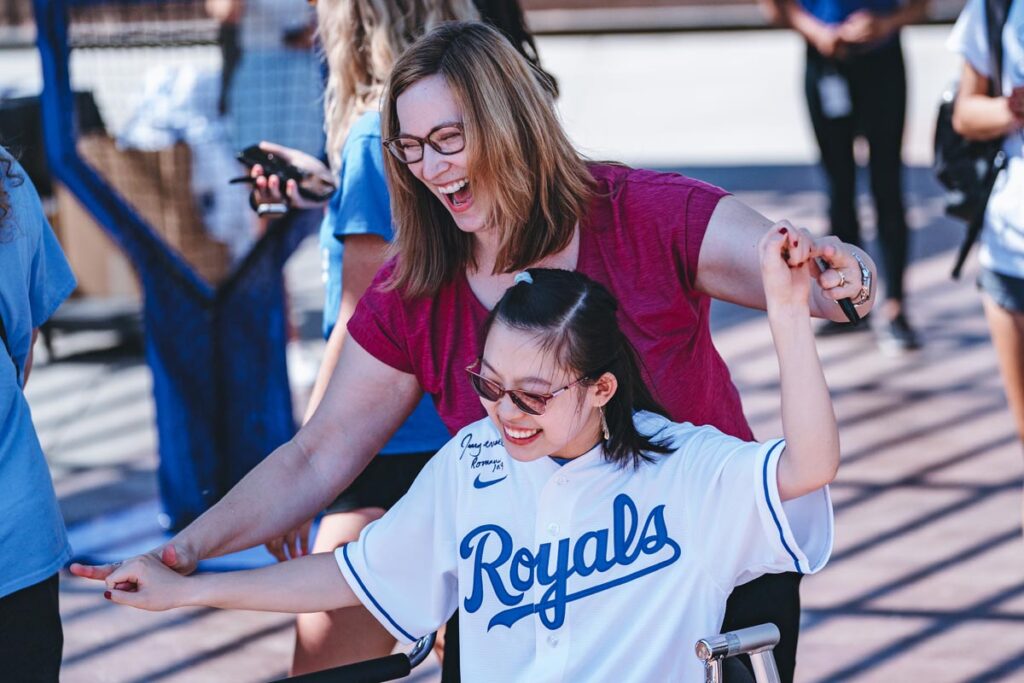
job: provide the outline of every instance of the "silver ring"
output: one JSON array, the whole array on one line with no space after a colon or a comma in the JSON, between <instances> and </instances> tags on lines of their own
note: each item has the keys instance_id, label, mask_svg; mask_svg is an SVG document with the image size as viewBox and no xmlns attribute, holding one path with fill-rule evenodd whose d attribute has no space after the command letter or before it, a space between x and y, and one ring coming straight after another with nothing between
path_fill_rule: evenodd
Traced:
<instances>
[{"instance_id":1,"label":"silver ring","mask_svg":"<svg viewBox=\"0 0 1024 683\"><path fill-rule=\"evenodd\" d=\"M846 286L847 281L846 280L845 275L841 270L837 270L838 275L839 273L840 281L838 287L842 288Z\"/></svg>"}]
</instances>

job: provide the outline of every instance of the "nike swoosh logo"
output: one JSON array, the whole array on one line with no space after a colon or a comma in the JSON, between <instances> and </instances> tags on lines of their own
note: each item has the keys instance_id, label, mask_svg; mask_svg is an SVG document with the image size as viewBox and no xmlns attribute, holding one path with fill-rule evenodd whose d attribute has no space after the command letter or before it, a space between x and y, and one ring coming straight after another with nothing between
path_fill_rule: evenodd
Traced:
<instances>
[{"instance_id":1,"label":"nike swoosh logo","mask_svg":"<svg viewBox=\"0 0 1024 683\"><path fill-rule=\"evenodd\" d=\"M508 475L506 475L498 479L487 481L481 481L481 475L478 474L476 478L473 483L473 486L478 489L482 489L493 485L505 480Z\"/></svg>"}]
</instances>

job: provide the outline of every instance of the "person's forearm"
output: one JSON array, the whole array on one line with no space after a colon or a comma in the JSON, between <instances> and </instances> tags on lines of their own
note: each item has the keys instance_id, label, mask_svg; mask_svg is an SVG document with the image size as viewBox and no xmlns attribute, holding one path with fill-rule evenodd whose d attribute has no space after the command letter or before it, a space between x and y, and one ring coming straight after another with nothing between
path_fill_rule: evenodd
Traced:
<instances>
[{"instance_id":1,"label":"person's forearm","mask_svg":"<svg viewBox=\"0 0 1024 683\"><path fill-rule=\"evenodd\" d=\"M813 45L817 45L821 38L822 33L827 30L827 26L808 12L798 3L791 0L773 0L775 11L772 16L777 24L794 29L806 40Z\"/></svg>"},{"instance_id":2,"label":"person's forearm","mask_svg":"<svg viewBox=\"0 0 1024 683\"><path fill-rule=\"evenodd\" d=\"M783 500L799 497L832 481L839 465L839 445L837 424L829 392L820 363L807 310L794 307L777 308L769 305L768 317L780 367L783 429L786 442L785 453L779 467L779 491Z\"/></svg>"},{"instance_id":3,"label":"person's forearm","mask_svg":"<svg viewBox=\"0 0 1024 683\"><path fill-rule=\"evenodd\" d=\"M360 473L376 449L361 449L357 439L348 439L350 457L330 459L328 463L315 455L315 449L307 444L308 435L304 428L294 438L277 449L251 471L214 506L172 539L171 544L184 544L194 552L197 560L222 555L255 546L282 535L316 515L349 483ZM362 452L368 452L371 456L359 457ZM345 438L339 438L337 443L346 443Z\"/></svg>"},{"instance_id":4,"label":"person's forearm","mask_svg":"<svg viewBox=\"0 0 1024 683\"><path fill-rule=\"evenodd\" d=\"M182 580L185 604L218 608L294 613L304 613L328 611L360 604L338 567L332 553L320 553L253 570L219 573L200 574Z\"/></svg>"},{"instance_id":5,"label":"person's forearm","mask_svg":"<svg viewBox=\"0 0 1024 683\"><path fill-rule=\"evenodd\" d=\"M1015 116L1009 105L1009 97L991 97L980 94L962 94L957 97L953 118L954 128L967 139L982 141L1001 137L1021 128L1022 121Z\"/></svg>"},{"instance_id":6,"label":"person's forearm","mask_svg":"<svg viewBox=\"0 0 1024 683\"><path fill-rule=\"evenodd\" d=\"M885 32L889 34L894 33L905 26L922 21L927 17L928 11L928 0L911 0L911 1L900 5L894 12L884 15L881 18L885 26Z\"/></svg>"}]
</instances>

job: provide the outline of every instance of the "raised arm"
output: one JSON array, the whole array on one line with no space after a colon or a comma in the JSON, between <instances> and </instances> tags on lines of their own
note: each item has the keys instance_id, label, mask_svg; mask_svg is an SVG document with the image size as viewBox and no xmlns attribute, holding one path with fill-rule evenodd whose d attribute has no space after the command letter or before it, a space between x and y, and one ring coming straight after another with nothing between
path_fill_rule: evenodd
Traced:
<instances>
[{"instance_id":1,"label":"raised arm","mask_svg":"<svg viewBox=\"0 0 1024 683\"><path fill-rule=\"evenodd\" d=\"M108 577L106 597L116 603L153 611L158 611L187 606L204 606L225 609L235 609L295 613L327 611L360 604L338 567L332 554L323 553L257 569L232 572L199 574L189 577L179 575L151 556L137 558L120 567ZM118 586L133 585L134 590L119 590Z\"/></svg>"},{"instance_id":2,"label":"raised arm","mask_svg":"<svg viewBox=\"0 0 1024 683\"><path fill-rule=\"evenodd\" d=\"M719 202L710 219L700 251L696 278L697 288L712 297L753 308L766 309L765 291L762 280L758 242L774 226L769 220L734 197L724 197ZM812 316L846 322L845 317L836 301L845 297L856 299L861 290L861 270L853 254L857 254L872 272L873 281L877 281L875 264L864 251L830 236L816 238L804 229L797 230L787 221L780 221L777 225L786 227L796 239L805 241L832 267L816 275L811 292L810 310ZM857 310L861 316L866 315L874 305L874 292ZM840 270L846 285L840 286Z\"/></svg>"},{"instance_id":3,"label":"raised arm","mask_svg":"<svg viewBox=\"0 0 1024 683\"><path fill-rule=\"evenodd\" d=\"M281 535L313 516L352 482L414 408L422 393L414 376L398 371L377 360L352 339L347 339L330 384L319 408L293 439L278 448L248 474L219 502L171 540L173 567L183 573L191 573L199 560L244 549ZM110 565L95 567L72 565L72 572L85 578L105 579L114 567ZM159 558L162 549L157 549L150 554Z\"/></svg>"},{"instance_id":4,"label":"raised arm","mask_svg":"<svg viewBox=\"0 0 1024 683\"><path fill-rule=\"evenodd\" d=\"M780 369L782 401L782 418L786 447L778 468L778 486L781 500L796 498L819 488L833 481L839 464L839 444L838 431L830 394L823 373L811 329L808 303L810 275L815 269L813 247L783 226L771 230L760 240L759 249L764 288L768 295L767 311Z\"/></svg>"}]
</instances>

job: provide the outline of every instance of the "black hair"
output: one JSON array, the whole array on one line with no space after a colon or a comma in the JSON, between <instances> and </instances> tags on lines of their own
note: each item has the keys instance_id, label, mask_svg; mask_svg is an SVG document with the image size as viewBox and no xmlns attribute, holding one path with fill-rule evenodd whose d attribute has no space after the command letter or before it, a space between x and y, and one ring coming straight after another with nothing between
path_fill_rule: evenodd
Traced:
<instances>
[{"instance_id":1,"label":"black hair","mask_svg":"<svg viewBox=\"0 0 1024 683\"><path fill-rule=\"evenodd\" d=\"M581 384L592 384L606 372L613 374L618 382L617 391L604 407L609 436L604 446L605 457L616 464L637 466L652 459L651 453L669 453L672 449L664 442L639 433L634 424L634 413L642 410L668 417L667 413L644 383L635 351L619 327L617 319L618 302L604 286L577 272L553 269L530 268L527 272L531 281L522 281L507 290L485 321L481 333L481 350L494 321L513 329L537 333L542 348L553 353L560 363L586 379Z\"/></svg>"},{"instance_id":2,"label":"black hair","mask_svg":"<svg viewBox=\"0 0 1024 683\"><path fill-rule=\"evenodd\" d=\"M11 212L11 205L10 196L5 186L16 187L24 183L24 178L14 170L15 160L6 149L0 146L0 243L7 242L12 238L13 232L8 222Z\"/></svg>"}]
</instances>

